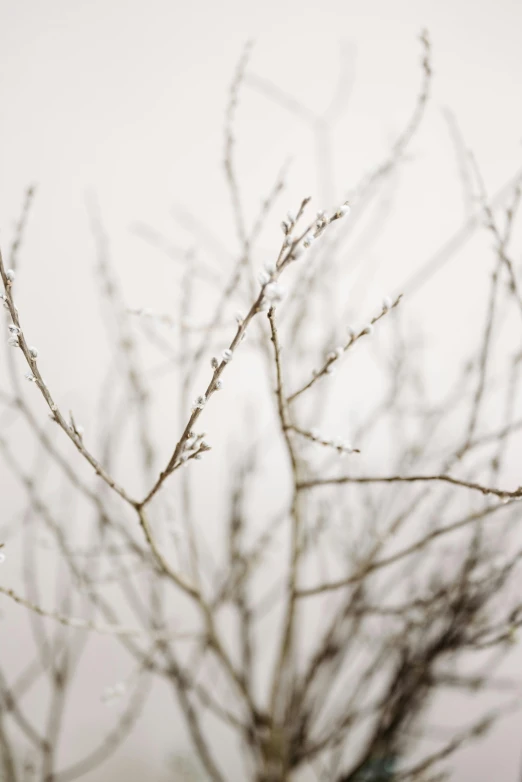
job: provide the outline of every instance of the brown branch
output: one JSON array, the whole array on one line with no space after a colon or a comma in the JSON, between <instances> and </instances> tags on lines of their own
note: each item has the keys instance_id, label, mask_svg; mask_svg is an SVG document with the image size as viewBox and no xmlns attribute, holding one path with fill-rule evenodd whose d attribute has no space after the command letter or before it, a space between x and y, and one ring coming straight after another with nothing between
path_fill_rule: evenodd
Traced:
<instances>
[{"instance_id":1,"label":"brown branch","mask_svg":"<svg viewBox=\"0 0 522 782\"><path fill-rule=\"evenodd\" d=\"M312 479L299 483L299 489L311 489L319 486L351 484L377 484L414 483L419 482L423 483L438 482L446 483L478 492L485 496L495 496L501 499L517 499L522 498L522 485L514 490L501 489L484 485L476 482L459 479L453 476L444 474L436 474L432 475L411 475L407 476L401 475L379 476L345 476Z\"/></svg>"}]
</instances>

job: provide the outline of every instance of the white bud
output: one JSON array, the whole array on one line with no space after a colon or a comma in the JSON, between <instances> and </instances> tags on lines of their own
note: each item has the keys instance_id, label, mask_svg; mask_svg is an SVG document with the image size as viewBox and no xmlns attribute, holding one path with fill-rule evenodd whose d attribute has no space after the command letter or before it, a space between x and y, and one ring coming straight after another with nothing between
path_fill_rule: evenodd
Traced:
<instances>
[{"instance_id":1,"label":"white bud","mask_svg":"<svg viewBox=\"0 0 522 782\"><path fill-rule=\"evenodd\" d=\"M222 360L226 363L230 362L233 358L233 354L232 350L229 349L225 349L222 354Z\"/></svg>"},{"instance_id":2,"label":"white bud","mask_svg":"<svg viewBox=\"0 0 522 782\"><path fill-rule=\"evenodd\" d=\"M17 336L13 336L8 339L8 345L12 347L19 347L19 341Z\"/></svg>"},{"instance_id":3,"label":"white bud","mask_svg":"<svg viewBox=\"0 0 522 782\"><path fill-rule=\"evenodd\" d=\"M303 245L305 248L309 248L315 240L315 238L312 234L308 234L303 241Z\"/></svg>"},{"instance_id":4,"label":"white bud","mask_svg":"<svg viewBox=\"0 0 522 782\"><path fill-rule=\"evenodd\" d=\"M342 346L338 346L335 350L335 355L336 359L337 359L341 358L344 352L344 350Z\"/></svg>"},{"instance_id":5,"label":"white bud","mask_svg":"<svg viewBox=\"0 0 522 782\"><path fill-rule=\"evenodd\" d=\"M341 437L336 437L333 444L341 453L352 453L353 449L349 442Z\"/></svg>"},{"instance_id":6,"label":"white bud","mask_svg":"<svg viewBox=\"0 0 522 782\"><path fill-rule=\"evenodd\" d=\"M9 324L8 329L10 334L14 336L18 336L21 332L20 328L18 327L14 324Z\"/></svg>"},{"instance_id":7,"label":"white bud","mask_svg":"<svg viewBox=\"0 0 522 782\"><path fill-rule=\"evenodd\" d=\"M238 325L242 325L244 319L242 313L238 312L236 312L235 315L235 319Z\"/></svg>"},{"instance_id":8,"label":"white bud","mask_svg":"<svg viewBox=\"0 0 522 782\"><path fill-rule=\"evenodd\" d=\"M199 409L203 409L204 406L206 402L206 397L204 396L198 396L195 401L193 405L193 410Z\"/></svg>"},{"instance_id":9,"label":"white bud","mask_svg":"<svg viewBox=\"0 0 522 782\"><path fill-rule=\"evenodd\" d=\"M372 324L368 324L362 331L362 334L369 335L371 335L373 332L373 326Z\"/></svg>"},{"instance_id":10,"label":"white bud","mask_svg":"<svg viewBox=\"0 0 522 782\"><path fill-rule=\"evenodd\" d=\"M297 215L293 210L289 210L287 213L286 218L287 221L292 224L296 222L297 216Z\"/></svg>"},{"instance_id":11,"label":"white bud","mask_svg":"<svg viewBox=\"0 0 522 782\"><path fill-rule=\"evenodd\" d=\"M15 274L14 270L10 269L9 268L6 272L6 277L8 281L12 283L13 282L15 278Z\"/></svg>"},{"instance_id":12,"label":"white bud","mask_svg":"<svg viewBox=\"0 0 522 782\"><path fill-rule=\"evenodd\" d=\"M68 621L68 625L72 627L81 628L85 627L85 621L80 618L69 617Z\"/></svg>"},{"instance_id":13,"label":"white bud","mask_svg":"<svg viewBox=\"0 0 522 782\"><path fill-rule=\"evenodd\" d=\"M216 357L212 357L211 360L211 365L212 369L217 369L219 365L219 362L217 358Z\"/></svg>"},{"instance_id":14,"label":"white bud","mask_svg":"<svg viewBox=\"0 0 522 782\"><path fill-rule=\"evenodd\" d=\"M340 217L343 217L349 214L351 210L351 208L347 201L337 210L336 214Z\"/></svg>"},{"instance_id":15,"label":"white bud","mask_svg":"<svg viewBox=\"0 0 522 782\"><path fill-rule=\"evenodd\" d=\"M270 275L265 271L261 271L258 275L258 280L260 285L263 286L267 285L270 281Z\"/></svg>"},{"instance_id":16,"label":"white bud","mask_svg":"<svg viewBox=\"0 0 522 782\"><path fill-rule=\"evenodd\" d=\"M126 691L126 684L123 682L118 682L118 683L105 689L101 697L102 701L107 702L118 698L122 696Z\"/></svg>"},{"instance_id":17,"label":"white bud","mask_svg":"<svg viewBox=\"0 0 522 782\"><path fill-rule=\"evenodd\" d=\"M31 371L29 371L25 373L25 378L30 382L36 382L36 378L35 377Z\"/></svg>"},{"instance_id":18,"label":"white bud","mask_svg":"<svg viewBox=\"0 0 522 782\"><path fill-rule=\"evenodd\" d=\"M77 434L80 438L83 436L84 432L84 427L81 425L76 425L75 430Z\"/></svg>"},{"instance_id":19,"label":"white bud","mask_svg":"<svg viewBox=\"0 0 522 782\"><path fill-rule=\"evenodd\" d=\"M276 266L274 262L272 261L267 261L264 263L264 267L267 273L270 275L274 274L276 270Z\"/></svg>"},{"instance_id":20,"label":"white bud","mask_svg":"<svg viewBox=\"0 0 522 782\"><path fill-rule=\"evenodd\" d=\"M326 368L326 373L331 375L335 373L336 369L333 363L330 363Z\"/></svg>"},{"instance_id":21,"label":"white bud","mask_svg":"<svg viewBox=\"0 0 522 782\"><path fill-rule=\"evenodd\" d=\"M390 297L386 296L385 298L384 296L382 303L382 307L384 311L388 311L391 307L392 305L392 301Z\"/></svg>"},{"instance_id":22,"label":"white bud","mask_svg":"<svg viewBox=\"0 0 522 782\"><path fill-rule=\"evenodd\" d=\"M223 382L220 378L216 380L215 387L218 390L222 388L223 386Z\"/></svg>"},{"instance_id":23,"label":"white bud","mask_svg":"<svg viewBox=\"0 0 522 782\"><path fill-rule=\"evenodd\" d=\"M32 358L35 359L38 357L38 351L36 347L32 346L30 347L29 348L29 352Z\"/></svg>"},{"instance_id":24,"label":"white bud","mask_svg":"<svg viewBox=\"0 0 522 782\"><path fill-rule=\"evenodd\" d=\"M4 553L1 550L0 552L0 563L1 565L4 561L5 562L6 557Z\"/></svg>"},{"instance_id":25,"label":"white bud","mask_svg":"<svg viewBox=\"0 0 522 782\"><path fill-rule=\"evenodd\" d=\"M272 304L281 301L285 297L286 293L285 289L280 283L276 282L272 282L265 286L264 293L264 298L272 303Z\"/></svg>"}]
</instances>

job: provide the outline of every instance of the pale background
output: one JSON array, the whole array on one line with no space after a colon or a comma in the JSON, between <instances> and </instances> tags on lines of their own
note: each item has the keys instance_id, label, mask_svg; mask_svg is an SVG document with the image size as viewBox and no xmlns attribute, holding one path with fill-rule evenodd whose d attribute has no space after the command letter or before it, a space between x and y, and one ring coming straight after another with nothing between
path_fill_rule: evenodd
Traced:
<instances>
[{"instance_id":1,"label":"pale background","mask_svg":"<svg viewBox=\"0 0 522 782\"><path fill-rule=\"evenodd\" d=\"M96 191L129 304L165 310L177 275L128 230L135 219L163 228L182 247L188 238L170 217L174 202L198 211L231 250L235 248L231 214L222 171L224 109L231 77L246 39L255 37L252 71L275 82L319 114L328 105L339 71L341 43L353 68L353 86L334 138L337 164L333 194L316 181L311 134L296 118L246 87L238 115L238 151L243 192L251 217L289 154L293 159L284 209L304 195L313 195L318 208L343 195L372 163L377 162L411 113L420 80L418 33L426 26L433 44L434 90L425 125L411 150L415 154L401 194L400 208L374 249L380 273L370 288L378 294L394 291L459 227L464 216L456 162L442 113L447 106L456 113L466 142L473 150L492 193L520 167L522 132L521 73L522 6L518 1L364 0L278 1L227 0L184 3L167 0L0 1L0 242L7 247L28 183L38 188L21 262L19 305L44 357L47 382L89 422L91 394L99 379L96 369L107 360L92 277L93 246L85 210L86 191ZM473 323L487 276L475 268L486 256L470 249L410 301L412 318L421 314L424 332L437 336L437 348L449 373L475 335ZM100 770L84 778L88 781L122 778L139 780L154 770L160 775L166 756L175 749L170 696L156 694L130 743ZM522 714L503 722L484 744L467 749L454 760L455 780L516 782L522 744ZM70 746L86 747L85 736L98 720L95 699L71 719ZM0 463L2 513L11 513L20 499L10 475ZM12 659L16 633L0 634L0 658ZM111 666L111 652L99 646L99 667ZM2 583L9 583L11 563L2 565ZM107 672L107 685L118 675L113 668ZM23 612L8 614L23 624Z\"/></svg>"}]
</instances>

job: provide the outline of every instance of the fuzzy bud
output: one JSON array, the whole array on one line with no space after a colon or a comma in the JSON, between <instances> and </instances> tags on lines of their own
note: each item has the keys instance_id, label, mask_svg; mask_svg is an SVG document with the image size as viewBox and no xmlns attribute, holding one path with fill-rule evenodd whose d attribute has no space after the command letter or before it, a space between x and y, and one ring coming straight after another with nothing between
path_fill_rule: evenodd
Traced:
<instances>
[{"instance_id":1,"label":"fuzzy bud","mask_svg":"<svg viewBox=\"0 0 522 782\"><path fill-rule=\"evenodd\" d=\"M273 305L283 300L286 294L284 287L278 282L272 282L265 286L264 293L264 298L268 301Z\"/></svg>"},{"instance_id":2,"label":"fuzzy bud","mask_svg":"<svg viewBox=\"0 0 522 782\"><path fill-rule=\"evenodd\" d=\"M107 687L102 694L101 699L104 702L109 702L115 700L119 698L125 694L127 688L125 682L119 682L113 686Z\"/></svg>"},{"instance_id":3,"label":"fuzzy bud","mask_svg":"<svg viewBox=\"0 0 522 782\"><path fill-rule=\"evenodd\" d=\"M341 218L349 214L351 210L351 208L348 202L346 202L337 210L336 215L337 217Z\"/></svg>"},{"instance_id":4,"label":"fuzzy bud","mask_svg":"<svg viewBox=\"0 0 522 782\"><path fill-rule=\"evenodd\" d=\"M195 401L193 405L193 410L202 409L205 405L206 401L206 397L204 396L198 396Z\"/></svg>"}]
</instances>

